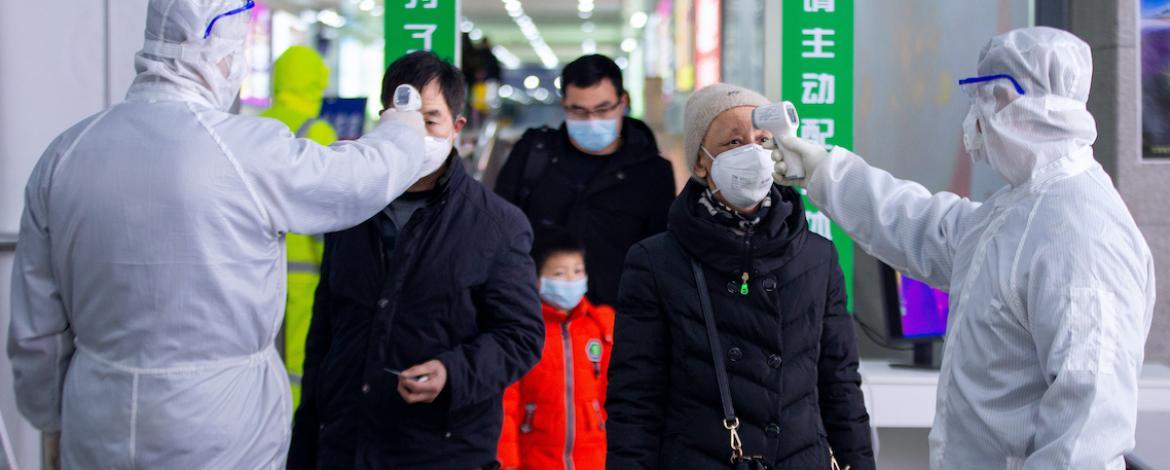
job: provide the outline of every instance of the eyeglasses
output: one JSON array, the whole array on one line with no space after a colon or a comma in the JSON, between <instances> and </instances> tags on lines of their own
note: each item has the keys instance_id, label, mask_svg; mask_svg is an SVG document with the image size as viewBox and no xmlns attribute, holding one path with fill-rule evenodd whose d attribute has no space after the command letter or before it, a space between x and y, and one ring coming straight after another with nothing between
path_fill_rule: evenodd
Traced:
<instances>
[{"instance_id":1,"label":"eyeglasses","mask_svg":"<svg viewBox=\"0 0 1170 470\"><path fill-rule=\"evenodd\" d=\"M962 79L958 81L959 86L967 85L971 85L1005 79L1011 82L1014 87L1016 92L1020 95L1025 95L1025 91L1023 88L1015 78L1008 74L996 74L994 75L978 76Z\"/></svg>"},{"instance_id":2,"label":"eyeglasses","mask_svg":"<svg viewBox=\"0 0 1170 470\"><path fill-rule=\"evenodd\" d=\"M610 105L588 110L580 107L572 106L564 107L566 114L576 119L588 119L594 116L601 117L605 117L620 107L622 103L620 101Z\"/></svg>"},{"instance_id":3,"label":"eyeglasses","mask_svg":"<svg viewBox=\"0 0 1170 470\"><path fill-rule=\"evenodd\" d=\"M245 12L254 8L255 4L254 0L247 0L243 6L215 16L208 24L202 39L208 39L215 24L219 19Z\"/></svg>"}]
</instances>

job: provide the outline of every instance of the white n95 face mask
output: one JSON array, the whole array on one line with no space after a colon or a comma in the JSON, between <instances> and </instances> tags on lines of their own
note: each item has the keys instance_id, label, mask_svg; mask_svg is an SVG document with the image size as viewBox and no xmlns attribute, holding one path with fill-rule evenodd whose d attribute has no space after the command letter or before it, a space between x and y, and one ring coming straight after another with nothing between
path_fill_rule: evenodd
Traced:
<instances>
[{"instance_id":1,"label":"white n95 face mask","mask_svg":"<svg viewBox=\"0 0 1170 470\"><path fill-rule=\"evenodd\" d=\"M428 135L424 137L425 159L427 166L422 174L429 175L442 167L451 151L453 144L450 138L433 137Z\"/></svg>"},{"instance_id":2,"label":"white n95 face mask","mask_svg":"<svg viewBox=\"0 0 1170 470\"><path fill-rule=\"evenodd\" d=\"M984 136L980 133L977 125L978 121L978 113L976 109L976 105L972 105L969 110L963 122L963 144L969 156L976 162L982 162L987 161L987 156L986 149L984 145Z\"/></svg>"},{"instance_id":3,"label":"white n95 face mask","mask_svg":"<svg viewBox=\"0 0 1170 470\"><path fill-rule=\"evenodd\" d=\"M722 194L725 200L737 209L748 209L761 202L768 194L773 184L773 176L774 164L771 151L757 144L748 144L726 151L714 157L705 148L700 147L707 156L713 160L710 175L716 186L715 192Z\"/></svg>"}]
</instances>

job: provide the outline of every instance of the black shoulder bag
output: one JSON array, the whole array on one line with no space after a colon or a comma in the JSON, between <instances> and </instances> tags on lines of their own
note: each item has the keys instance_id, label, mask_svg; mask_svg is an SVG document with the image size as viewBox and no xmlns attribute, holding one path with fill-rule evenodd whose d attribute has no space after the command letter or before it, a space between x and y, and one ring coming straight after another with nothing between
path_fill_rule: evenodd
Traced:
<instances>
[{"instance_id":1,"label":"black shoulder bag","mask_svg":"<svg viewBox=\"0 0 1170 470\"><path fill-rule=\"evenodd\" d=\"M731 455L730 460L731 468L738 470L772 470L771 465L761 456L745 456L738 431L740 423L734 412L724 358L705 280L701 266L693 257L691 263L699 296L701 309L703 315L712 356L724 416L723 425L729 434Z\"/></svg>"},{"instance_id":2,"label":"black shoulder bag","mask_svg":"<svg viewBox=\"0 0 1170 470\"><path fill-rule=\"evenodd\" d=\"M738 470L772 470L771 466L761 455L745 456L738 432L740 421L735 415L733 407L723 353L705 280L701 266L697 260L690 258L692 267L710 347L724 416L723 423L724 428L729 432L731 455L730 460L731 468ZM849 465L841 469L830 448L830 470L849 470Z\"/></svg>"}]
</instances>

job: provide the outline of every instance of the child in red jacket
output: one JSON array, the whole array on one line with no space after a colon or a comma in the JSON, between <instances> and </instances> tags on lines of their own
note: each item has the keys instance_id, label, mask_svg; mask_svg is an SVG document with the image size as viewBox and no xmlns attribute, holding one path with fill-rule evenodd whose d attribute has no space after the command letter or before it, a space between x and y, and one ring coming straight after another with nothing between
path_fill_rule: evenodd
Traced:
<instances>
[{"instance_id":1,"label":"child in red jacket","mask_svg":"<svg viewBox=\"0 0 1170 470\"><path fill-rule=\"evenodd\" d=\"M499 459L504 469L554 469L600 470L605 468L606 443L604 402L607 383L606 379L613 337L614 310L607 306L595 306L584 297L587 287L583 245L572 233L556 227L540 227L536 231L533 253L539 276L539 286L546 329L546 339L542 359L527 375L506 390L504 400L504 423L499 450Z\"/></svg>"}]
</instances>

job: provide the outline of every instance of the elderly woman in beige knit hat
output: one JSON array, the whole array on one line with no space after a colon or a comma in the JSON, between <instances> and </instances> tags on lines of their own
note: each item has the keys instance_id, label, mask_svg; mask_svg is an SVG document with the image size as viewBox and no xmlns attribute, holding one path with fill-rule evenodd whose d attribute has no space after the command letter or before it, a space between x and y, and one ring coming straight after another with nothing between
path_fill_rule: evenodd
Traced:
<instances>
[{"instance_id":1,"label":"elderly woman in beige knit hat","mask_svg":"<svg viewBox=\"0 0 1170 470\"><path fill-rule=\"evenodd\" d=\"M671 206L668 231L631 247L621 282L607 401L608 469L729 468L729 456L742 468L828 469L833 459L856 470L874 469L868 417L861 392L856 337L848 311L843 278L832 243L809 231L799 193L773 183L771 151L761 147L772 135L751 125L751 111L768 101L754 91L718 83L696 92L685 105L686 155L693 177Z\"/></svg>"}]
</instances>

